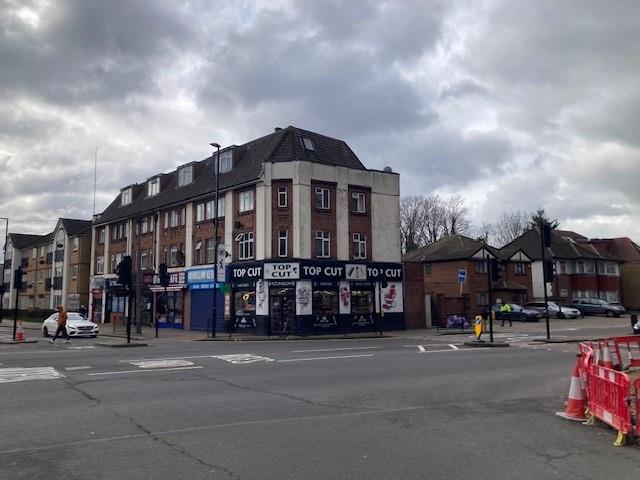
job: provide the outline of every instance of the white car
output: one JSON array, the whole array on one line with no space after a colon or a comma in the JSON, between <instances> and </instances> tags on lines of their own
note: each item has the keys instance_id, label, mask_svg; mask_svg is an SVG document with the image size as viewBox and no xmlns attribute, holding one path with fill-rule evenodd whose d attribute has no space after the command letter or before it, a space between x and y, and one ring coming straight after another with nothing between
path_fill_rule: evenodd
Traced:
<instances>
[{"instance_id":1,"label":"white car","mask_svg":"<svg viewBox=\"0 0 640 480\"><path fill-rule=\"evenodd\" d=\"M98 337L99 329L97 324L86 319L81 314L74 312L67 312L68 318L67 317L66 329L69 337L77 337L81 336ZM58 328L58 313L54 313L45 320L42 325L43 337L53 336Z\"/></svg>"},{"instance_id":2,"label":"white car","mask_svg":"<svg viewBox=\"0 0 640 480\"><path fill-rule=\"evenodd\" d=\"M563 318L568 318L573 319L577 318L581 315L579 310L571 307L562 306L552 301L548 301L548 309L550 317ZM526 308L536 309L542 313L545 311L544 302L530 302L525 305Z\"/></svg>"}]
</instances>

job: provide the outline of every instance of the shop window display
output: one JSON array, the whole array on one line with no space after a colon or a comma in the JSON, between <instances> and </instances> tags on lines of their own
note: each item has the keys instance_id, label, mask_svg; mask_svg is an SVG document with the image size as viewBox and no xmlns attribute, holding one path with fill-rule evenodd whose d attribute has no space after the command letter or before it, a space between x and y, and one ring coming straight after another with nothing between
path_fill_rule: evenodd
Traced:
<instances>
[{"instance_id":1,"label":"shop window display","mask_svg":"<svg viewBox=\"0 0 640 480\"><path fill-rule=\"evenodd\" d=\"M255 291L240 291L235 293L234 300L236 323L236 328L255 328L256 324L255 320L256 308L256 296Z\"/></svg>"},{"instance_id":2,"label":"shop window display","mask_svg":"<svg viewBox=\"0 0 640 480\"><path fill-rule=\"evenodd\" d=\"M338 292L333 290L316 290L313 294L312 304L314 320L314 328L321 330L332 329L336 328L338 324L337 320L337 316L339 312L339 303Z\"/></svg>"}]
</instances>

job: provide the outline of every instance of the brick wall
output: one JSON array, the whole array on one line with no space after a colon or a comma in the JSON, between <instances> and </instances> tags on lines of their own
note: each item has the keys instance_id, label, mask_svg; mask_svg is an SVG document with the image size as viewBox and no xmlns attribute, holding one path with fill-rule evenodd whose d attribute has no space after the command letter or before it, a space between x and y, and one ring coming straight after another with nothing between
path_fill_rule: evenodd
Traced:
<instances>
[{"instance_id":1,"label":"brick wall","mask_svg":"<svg viewBox=\"0 0 640 480\"><path fill-rule=\"evenodd\" d=\"M312 258L317 258L318 254L316 247L316 231L322 231L329 232L330 236L330 259L336 259L337 255L337 232L336 209L336 185L331 183L312 181L311 190L311 254ZM316 207L315 194L315 187L320 187L329 189L330 205L330 209L319 209Z\"/></svg>"},{"instance_id":2,"label":"brick wall","mask_svg":"<svg viewBox=\"0 0 640 480\"><path fill-rule=\"evenodd\" d=\"M170 267L170 252L172 246L176 246L178 250L185 253L186 237L186 217L185 220L185 225L181 225L174 227L165 228L165 216L168 212L170 216L173 209L169 209L160 213L160 218L159 255L159 263L165 263ZM186 207L177 207L177 210L183 209L186 213ZM170 226L170 220L168 224Z\"/></svg>"},{"instance_id":3,"label":"brick wall","mask_svg":"<svg viewBox=\"0 0 640 480\"><path fill-rule=\"evenodd\" d=\"M256 200L255 187L240 189L233 192L234 197L233 202L234 217L233 220L233 233L232 237L233 243L233 261L239 261L239 242L234 241L238 234L242 233L253 232L254 234L254 260L256 248L255 237L256 213L255 206ZM239 197L241 192L244 192L248 190L254 191L254 208L249 211L241 213L239 211L240 206Z\"/></svg>"},{"instance_id":4,"label":"brick wall","mask_svg":"<svg viewBox=\"0 0 640 480\"><path fill-rule=\"evenodd\" d=\"M193 213L192 254L192 265L206 264L206 248L207 240L214 239L214 235L215 227L212 219L205 220L200 222L196 222L197 214L197 209L194 203ZM218 218L218 238L220 244L224 244L224 235L226 222L224 217L222 218ZM202 242L201 247L201 260L198 259L196 248L199 242Z\"/></svg>"},{"instance_id":5,"label":"brick wall","mask_svg":"<svg viewBox=\"0 0 640 480\"><path fill-rule=\"evenodd\" d=\"M405 322L407 328L425 328L425 323L424 285L423 263L416 263L408 262L404 264L404 300Z\"/></svg>"},{"instance_id":6,"label":"brick wall","mask_svg":"<svg viewBox=\"0 0 640 480\"><path fill-rule=\"evenodd\" d=\"M279 245L278 240L279 234L279 230L284 229L288 231L287 240L287 256L290 257L293 255L293 210L291 202L292 200L292 180L279 180L272 182L272 199L271 203L272 207L272 245L271 258L279 258ZM278 207L278 192L279 188L285 188L287 192L287 203L286 207Z\"/></svg>"},{"instance_id":7,"label":"brick wall","mask_svg":"<svg viewBox=\"0 0 640 480\"><path fill-rule=\"evenodd\" d=\"M636 261L632 262L627 262L621 265L620 271L621 291L621 300L622 304L629 309L640 309L640 261Z\"/></svg>"}]
</instances>

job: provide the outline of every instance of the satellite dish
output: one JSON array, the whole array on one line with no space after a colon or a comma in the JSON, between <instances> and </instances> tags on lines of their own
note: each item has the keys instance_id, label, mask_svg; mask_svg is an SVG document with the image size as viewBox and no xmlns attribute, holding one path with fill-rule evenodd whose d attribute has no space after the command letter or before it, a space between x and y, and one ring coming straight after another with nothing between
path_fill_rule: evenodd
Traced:
<instances>
[{"instance_id":1,"label":"satellite dish","mask_svg":"<svg viewBox=\"0 0 640 480\"><path fill-rule=\"evenodd\" d=\"M389 173L393 172L392 171L392 168L389 166L385 166L387 167L384 167L383 171Z\"/></svg>"}]
</instances>

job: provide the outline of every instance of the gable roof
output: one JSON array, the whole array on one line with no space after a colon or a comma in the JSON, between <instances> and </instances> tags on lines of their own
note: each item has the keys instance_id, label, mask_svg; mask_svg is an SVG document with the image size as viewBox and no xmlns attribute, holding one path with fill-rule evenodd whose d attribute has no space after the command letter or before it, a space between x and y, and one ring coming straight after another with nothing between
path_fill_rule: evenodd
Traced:
<instances>
[{"instance_id":1,"label":"gable roof","mask_svg":"<svg viewBox=\"0 0 640 480\"><path fill-rule=\"evenodd\" d=\"M89 231L92 225L92 221L88 220L73 219L65 218L60 218L59 222L61 222L68 236L73 236Z\"/></svg>"},{"instance_id":2,"label":"gable roof","mask_svg":"<svg viewBox=\"0 0 640 480\"><path fill-rule=\"evenodd\" d=\"M600 252L592 246L588 246L578 239L585 238L577 234L568 236L566 231L551 230L551 246L546 248L545 254L547 258L562 259L593 259L618 261L618 258L606 252ZM502 248L501 251L504 255L510 256L518 250L521 250L534 261L542 259L540 234L538 229L530 229L513 241Z\"/></svg>"},{"instance_id":3,"label":"gable roof","mask_svg":"<svg viewBox=\"0 0 640 480\"><path fill-rule=\"evenodd\" d=\"M229 189L256 182L263 176L264 162L277 162L306 161L356 169L366 169L357 157L344 141L289 126L239 146L230 146L220 151L233 150L233 169L220 175L219 187L222 192ZM122 219L129 218L137 214L149 212L185 202L191 199L213 195L215 191L215 161L213 156L197 162L190 162L194 169L193 182L187 185L178 186L178 169L167 174L155 175L149 178L162 177L162 185L159 194L150 197L146 195L145 183L131 185L132 189L132 202L122 207L119 194L101 215L96 216L95 223L99 225ZM309 138L313 143L313 151L304 148L301 138Z\"/></svg>"},{"instance_id":4,"label":"gable roof","mask_svg":"<svg viewBox=\"0 0 640 480\"><path fill-rule=\"evenodd\" d=\"M27 234L15 233L9 233L9 238L13 247L17 249L20 249L33 246L40 245L44 243L50 243L53 238L53 233L51 233L44 235Z\"/></svg>"},{"instance_id":5,"label":"gable roof","mask_svg":"<svg viewBox=\"0 0 640 480\"><path fill-rule=\"evenodd\" d=\"M406 253L403 257L403 261L412 262L433 262L459 260L468 259L472 257L486 245L481 242L465 236L456 234L442 238L438 241L433 243ZM486 246L487 250L496 256L497 251L492 247Z\"/></svg>"},{"instance_id":6,"label":"gable roof","mask_svg":"<svg viewBox=\"0 0 640 480\"><path fill-rule=\"evenodd\" d=\"M628 262L631 261L636 261L640 260L640 246L627 237L618 237L620 238L602 239L592 239L588 241L597 249L602 252L606 252Z\"/></svg>"}]
</instances>

